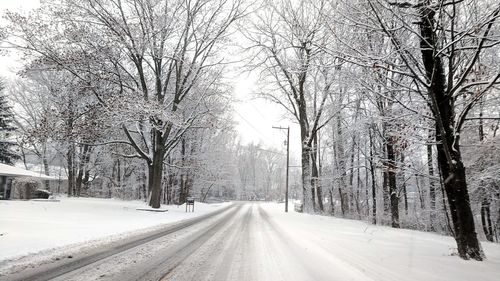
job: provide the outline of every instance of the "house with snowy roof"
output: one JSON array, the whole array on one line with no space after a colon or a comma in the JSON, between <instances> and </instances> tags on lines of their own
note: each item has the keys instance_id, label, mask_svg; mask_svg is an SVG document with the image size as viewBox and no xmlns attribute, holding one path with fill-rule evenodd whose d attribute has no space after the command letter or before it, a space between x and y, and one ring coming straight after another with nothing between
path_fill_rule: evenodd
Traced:
<instances>
[{"instance_id":1,"label":"house with snowy roof","mask_svg":"<svg viewBox=\"0 0 500 281\"><path fill-rule=\"evenodd\" d=\"M55 177L44 175L45 174L35 172L21 168L5 164L0 163L0 199L11 199L13 196L13 180L17 178L27 178L37 180L47 180L51 181L58 180L60 179Z\"/></svg>"}]
</instances>

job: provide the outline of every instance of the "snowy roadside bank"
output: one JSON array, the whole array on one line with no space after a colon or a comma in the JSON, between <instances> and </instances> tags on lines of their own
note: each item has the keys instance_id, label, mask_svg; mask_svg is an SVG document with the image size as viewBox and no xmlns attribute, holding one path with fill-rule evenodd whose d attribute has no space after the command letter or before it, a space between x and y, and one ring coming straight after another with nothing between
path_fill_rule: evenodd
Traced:
<instances>
[{"instance_id":1,"label":"snowy roadside bank","mask_svg":"<svg viewBox=\"0 0 500 281\"><path fill-rule=\"evenodd\" d=\"M203 215L226 206L231 203L212 204L196 203L194 213L186 213L184 206L165 206L168 212L155 212L141 211L136 209L146 207L143 201L125 201L113 199L79 198L60 198L60 202L26 201L0 201L0 273L5 263L30 258L36 253L39 258L47 258L72 249L102 245L128 236L147 232L161 227L166 224L183 220Z\"/></svg>"},{"instance_id":2,"label":"snowy roadside bank","mask_svg":"<svg viewBox=\"0 0 500 281\"><path fill-rule=\"evenodd\" d=\"M500 245L488 242L481 242L487 258L484 262L472 261L466 261L452 255L456 250L456 245L453 238L430 233L372 225L359 221L322 216L303 214L292 212L284 214L284 204L266 203L261 205L282 234L316 257L314 263L317 268L333 268L337 266L343 270L355 272L363 272L373 280L396 280L400 281L435 280L450 280L461 281L469 280L496 281L500 275Z\"/></svg>"}]
</instances>

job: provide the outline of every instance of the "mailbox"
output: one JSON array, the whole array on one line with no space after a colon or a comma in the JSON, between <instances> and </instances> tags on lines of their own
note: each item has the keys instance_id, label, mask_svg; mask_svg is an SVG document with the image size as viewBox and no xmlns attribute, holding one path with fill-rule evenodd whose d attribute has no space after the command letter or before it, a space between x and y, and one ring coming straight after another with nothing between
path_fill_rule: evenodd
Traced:
<instances>
[{"instance_id":1,"label":"mailbox","mask_svg":"<svg viewBox=\"0 0 500 281\"><path fill-rule=\"evenodd\" d=\"M186 212L191 211L189 212L194 212L194 205L195 201L193 197L187 197L186 200Z\"/></svg>"}]
</instances>

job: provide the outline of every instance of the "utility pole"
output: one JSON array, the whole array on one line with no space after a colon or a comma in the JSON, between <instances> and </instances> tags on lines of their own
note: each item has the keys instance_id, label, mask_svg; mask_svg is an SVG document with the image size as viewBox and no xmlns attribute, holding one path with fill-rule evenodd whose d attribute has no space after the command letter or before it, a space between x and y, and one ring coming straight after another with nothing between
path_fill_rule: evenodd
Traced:
<instances>
[{"instance_id":1,"label":"utility pole","mask_svg":"<svg viewBox=\"0 0 500 281\"><path fill-rule=\"evenodd\" d=\"M289 180L289 135L290 129L289 127L283 128L285 127L277 127L273 126L272 128L274 129L287 130L287 138L286 142L287 150L286 171L286 184L285 195L285 212L288 212L288 200Z\"/></svg>"}]
</instances>

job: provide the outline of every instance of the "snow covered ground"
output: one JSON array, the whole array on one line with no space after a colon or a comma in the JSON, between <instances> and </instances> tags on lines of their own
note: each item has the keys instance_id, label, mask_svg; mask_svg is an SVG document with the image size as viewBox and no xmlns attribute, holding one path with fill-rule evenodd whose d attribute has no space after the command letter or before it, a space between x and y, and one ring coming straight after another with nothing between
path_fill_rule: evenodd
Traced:
<instances>
[{"instance_id":1,"label":"snow covered ground","mask_svg":"<svg viewBox=\"0 0 500 281\"><path fill-rule=\"evenodd\" d=\"M313 265L318 271L325 270L332 272L336 269L344 272L343 276L359 276L360 272L368 278L356 278L343 280L423 280L488 281L500 280L500 245L488 242L481 243L488 260L481 262L463 260L453 255L456 251L456 245L453 238L430 233L371 225L363 222L328 217L294 213L284 214L284 204L262 204L264 209L277 229L307 252Z\"/></svg>"},{"instance_id":2,"label":"snow covered ground","mask_svg":"<svg viewBox=\"0 0 500 281\"><path fill-rule=\"evenodd\" d=\"M118 239L133 233L150 230L161 225L202 215L227 205L229 203L211 204L196 203L194 213L185 213L185 206L167 206L168 212L159 212L141 211L136 209L147 207L143 201L126 201L111 199L81 198L62 198L58 202L36 201L0 201L0 262L7 260L16 259L22 256L59 247L79 244L85 242L95 243L100 240L107 242Z\"/></svg>"},{"instance_id":3,"label":"snow covered ground","mask_svg":"<svg viewBox=\"0 0 500 281\"><path fill-rule=\"evenodd\" d=\"M434 234L372 225L358 221L295 213L284 213L284 204L247 202L235 204L234 208L180 230L72 271L56 280L157 280L164 276L163 280L239 280L244 281L267 280L300 281L309 280L402 281L477 281L497 281L500 275L500 244L482 242L488 260L481 262L463 260L454 255L456 245L452 238ZM19 237L10 238L6 235L0 237L0 252L4 255L4 250L19 248L26 252L25 241L32 239L47 247L56 247L55 242L65 241L69 243L98 238L97 243L88 243L93 247L111 247L105 244L109 239L98 237L121 232L112 239L125 238L137 229L178 220L214 210L225 204L216 206L197 204L197 214L186 214L183 207L171 207L167 213L140 212L135 209L144 203L91 199L65 199L60 202L0 202L4 204L20 204L13 207L0 204L0 229L6 225L17 231ZM50 266L50 261L28 260L28 267L24 258L4 266L0 260L0 280L11 280L9 275L1 274L32 269L36 270L45 265ZM73 245L56 250L63 261L70 254L77 259L82 255ZM10 210L18 210L19 216L24 213L23 220L4 214ZM44 220L48 225L33 226ZM77 244L85 253L85 244ZM16 220L7 224L6 217ZM28 248L36 248L36 243ZM48 213L52 219L47 219Z\"/></svg>"}]
</instances>

